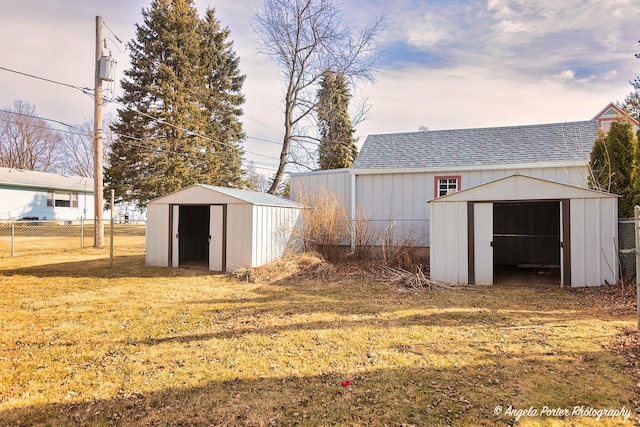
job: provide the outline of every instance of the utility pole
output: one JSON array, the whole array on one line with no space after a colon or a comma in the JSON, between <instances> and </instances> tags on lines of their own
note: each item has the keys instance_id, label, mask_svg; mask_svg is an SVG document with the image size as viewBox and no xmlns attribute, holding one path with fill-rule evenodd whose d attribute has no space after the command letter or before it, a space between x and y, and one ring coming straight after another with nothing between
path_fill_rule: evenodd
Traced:
<instances>
[{"instance_id":1,"label":"utility pole","mask_svg":"<svg viewBox=\"0 0 640 427\"><path fill-rule=\"evenodd\" d=\"M94 168L94 213L95 217L94 230L94 247L100 248L104 247L103 201L103 165L102 142L102 81L100 73L100 62L103 54L102 45L102 16L96 16L96 50L95 73L94 106L94 142L93 146Z\"/></svg>"}]
</instances>

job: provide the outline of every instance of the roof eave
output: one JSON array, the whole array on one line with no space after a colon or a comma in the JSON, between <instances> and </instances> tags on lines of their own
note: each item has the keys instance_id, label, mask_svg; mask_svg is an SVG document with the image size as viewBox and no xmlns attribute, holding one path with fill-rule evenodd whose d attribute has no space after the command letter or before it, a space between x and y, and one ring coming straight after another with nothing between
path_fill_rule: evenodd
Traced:
<instances>
[{"instance_id":1,"label":"roof eave","mask_svg":"<svg viewBox=\"0 0 640 427\"><path fill-rule=\"evenodd\" d=\"M350 169L350 173L356 175L381 174L408 173L437 173L453 171L475 171L503 169L509 170L514 169L523 169L536 168L534 169L557 167L588 167L588 161L586 158L583 162L578 160L566 161L534 162L523 163L495 164L458 166L417 167L401 168L354 168Z\"/></svg>"}]
</instances>

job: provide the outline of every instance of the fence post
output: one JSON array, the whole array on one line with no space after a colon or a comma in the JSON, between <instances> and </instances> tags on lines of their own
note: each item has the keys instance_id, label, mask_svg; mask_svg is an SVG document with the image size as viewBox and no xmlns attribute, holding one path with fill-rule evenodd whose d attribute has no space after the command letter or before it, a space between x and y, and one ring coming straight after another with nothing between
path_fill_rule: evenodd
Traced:
<instances>
[{"instance_id":1,"label":"fence post","mask_svg":"<svg viewBox=\"0 0 640 427\"><path fill-rule=\"evenodd\" d=\"M12 219L11 224L11 256L14 257L15 257L15 223Z\"/></svg>"},{"instance_id":2,"label":"fence post","mask_svg":"<svg viewBox=\"0 0 640 427\"><path fill-rule=\"evenodd\" d=\"M635 240L636 272L636 286L637 302L638 330L640 330L640 206L635 205L634 209L635 227Z\"/></svg>"},{"instance_id":3,"label":"fence post","mask_svg":"<svg viewBox=\"0 0 640 427\"><path fill-rule=\"evenodd\" d=\"M84 247L84 218L83 216L80 220L80 241L81 249L85 248Z\"/></svg>"},{"instance_id":4,"label":"fence post","mask_svg":"<svg viewBox=\"0 0 640 427\"><path fill-rule=\"evenodd\" d=\"M114 245L114 189L111 189L110 194L110 222L110 267L113 267Z\"/></svg>"}]
</instances>

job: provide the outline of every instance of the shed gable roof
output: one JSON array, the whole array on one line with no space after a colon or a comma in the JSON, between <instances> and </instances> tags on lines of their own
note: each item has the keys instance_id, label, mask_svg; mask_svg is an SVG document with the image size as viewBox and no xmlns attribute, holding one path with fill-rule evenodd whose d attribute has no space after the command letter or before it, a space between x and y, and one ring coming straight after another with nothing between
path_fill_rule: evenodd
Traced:
<instances>
[{"instance_id":1,"label":"shed gable roof","mask_svg":"<svg viewBox=\"0 0 640 427\"><path fill-rule=\"evenodd\" d=\"M68 176L52 173L36 171L17 169L0 167L0 185L10 186L18 188L37 188L53 190L72 190L93 193L94 182L93 178L77 176Z\"/></svg>"},{"instance_id":2,"label":"shed gable roof","mask_svg":"<svg viewBox=\"0 0 640 427\"><path fill-rule=\"evenodd\" d=\"M599 191L523 175L516 174L505 177L429 201L429 203L446 202L471 201L545 200L556 199L567 199L574 198L579 199L602 198L616 198L620 196Z\"/></svg>"},{"instance_id":3,"label":"shed gable roof","mask_svg":"<svg viewBox=\"0 0 640 427\"><path fill-rule=\"evenodd\" d=\"M196 184L158 198L148 203L181 203L181 198L183 194L198 192L204 194L211 193L211 195L219 194L225 196L221 203L228 203L230 198L241 203L246 203L254 205L301 208L301 205L293 201L269 194L249 190L245 190L222 187L203 184Z\"/></svg>"},{"instance_id":4,"label":"shed gable roof","mask_svg":"<svg viewBox=\"0 0 640 427\"><path fill-rule=\"evenodd\" d=\"M460 167L540 162L573 161L583 164L587 163L597 133L598 125L596 121L587 121L502 127L428 131L422 132L371 135L367 137L360 153L353 164L353 169L371 169Z\"/></svg>"}]
</instances>

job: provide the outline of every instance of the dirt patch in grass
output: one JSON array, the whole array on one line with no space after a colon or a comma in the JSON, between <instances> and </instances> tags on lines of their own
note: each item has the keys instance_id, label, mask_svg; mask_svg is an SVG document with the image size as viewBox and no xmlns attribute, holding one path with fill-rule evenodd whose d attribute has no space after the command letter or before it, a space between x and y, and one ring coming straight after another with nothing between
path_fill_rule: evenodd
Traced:
<instances>
[{"instance_id":1,"label":"dirt patch in grass","mask_svg":"<svg viewBox=\"0 0 640 427\"><path fill-rule=\"evenodd\" d=\"M633 416L625 423L621 416L542 415L543 409L607 409L634 408L637 380L629 374L626 358L614 351L617 338L635 326L635 313L616 312L592 302L590 292L503 286L486 287L435 293L391 286L338 269L320 278L291 275L275 284L243 282L229 275L213 275L201 270L146 268L142 252L120 253L110 269L106 251L93 250L56 255L48 258L24 257L21 261L0 259L0 329L0 425L252 425L259 426L374 425L459 426L494 425L633 425ZM530 408L539 412L534 416L517 413Z\"/></svg>"}]
</instances>

